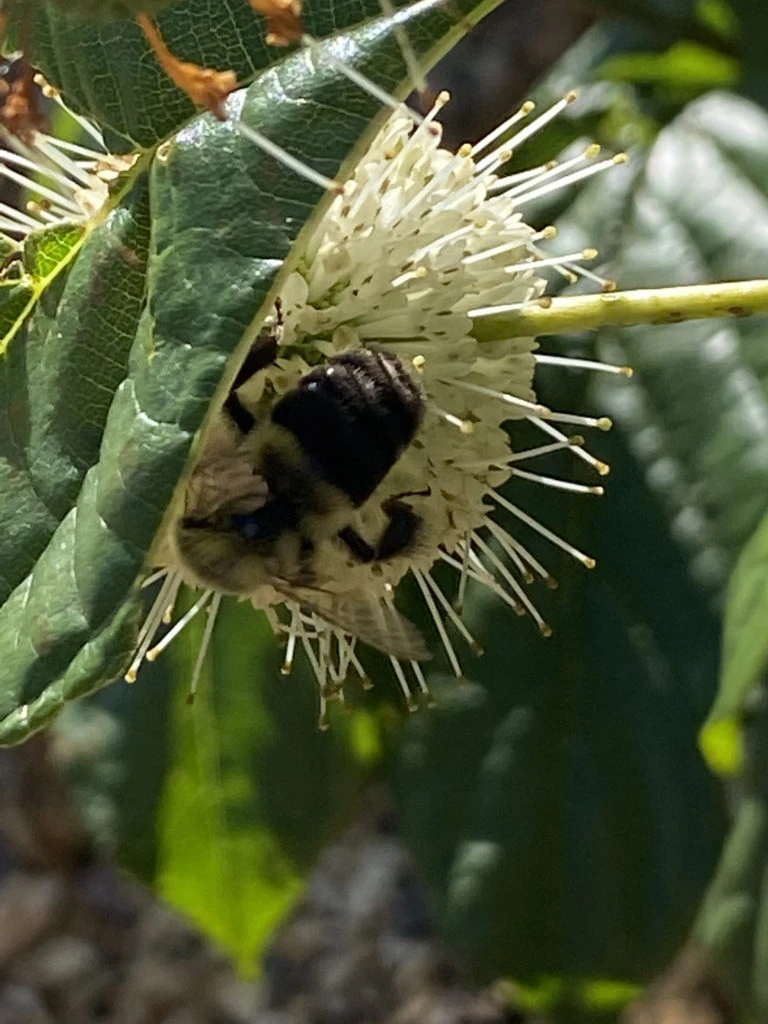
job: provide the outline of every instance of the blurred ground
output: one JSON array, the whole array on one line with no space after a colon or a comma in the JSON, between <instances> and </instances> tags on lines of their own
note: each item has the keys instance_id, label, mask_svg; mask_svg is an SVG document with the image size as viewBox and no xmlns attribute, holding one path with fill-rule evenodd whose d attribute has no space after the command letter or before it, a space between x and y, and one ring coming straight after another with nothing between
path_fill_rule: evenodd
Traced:
<instances>
[{"instance_id":1,"label":"blurred ground","mask_svg":"<svg viewBox=\"0 0 768 1024\"><path fill-rule=\"evenodd\" d=\"M380 1024L536 1024L497 1004L490 994L474 990L434 937L420 888L407 853L398 839L385 799L374 793L359 820L339 842L328 849L312 877L307 894L275 938L265 958L263 980L258 986L238 981L226 959L183 920L98 857L49 758L49 741L39 736L18 750L0 751L0 1024Z\"/></svg>"}]
</instances>

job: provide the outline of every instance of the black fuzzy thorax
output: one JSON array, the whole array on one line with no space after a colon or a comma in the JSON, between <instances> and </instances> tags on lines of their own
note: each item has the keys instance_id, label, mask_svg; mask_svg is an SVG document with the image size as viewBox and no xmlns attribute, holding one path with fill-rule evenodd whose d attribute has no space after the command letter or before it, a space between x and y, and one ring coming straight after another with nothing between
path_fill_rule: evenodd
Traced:
<instances>
[{"instance_id":1,"label":"black fuzzy thorax","mask_svg":"<svg viewBox=\"0 0 768 1024\"><path fill-rule=\"evenodd\" d=\"M396 356L388 353L361 350L335 356L303 377L297 387L276 402L271 414L272 422L288 430L297 438L302 450L325 480L346 494L354 507L359 507L368 499L416 435L423 417L424 404L420 390Z\"/></svg>"}]
</instances>

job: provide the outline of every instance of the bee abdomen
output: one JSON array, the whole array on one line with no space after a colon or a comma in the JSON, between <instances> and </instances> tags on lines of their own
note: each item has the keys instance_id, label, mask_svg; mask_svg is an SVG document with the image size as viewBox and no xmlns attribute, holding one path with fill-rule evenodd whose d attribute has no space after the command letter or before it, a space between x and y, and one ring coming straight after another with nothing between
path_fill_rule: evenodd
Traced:
<instances>
[{"instance_id":1,"label":"bee abdomen","mask_svg":"<svg viewBox=\"0 0 768 1024\"><path fill-rule=\"evenodd\" d=\"M303 377L298 386L277 402L271 413L272 421L294 434L306 456L312 460L325 480L345 493L356 508L364 503L414 438L423 417L424 401L419 388L395 355L362 350L336 356Z\"/></svg>"}]
</instances>

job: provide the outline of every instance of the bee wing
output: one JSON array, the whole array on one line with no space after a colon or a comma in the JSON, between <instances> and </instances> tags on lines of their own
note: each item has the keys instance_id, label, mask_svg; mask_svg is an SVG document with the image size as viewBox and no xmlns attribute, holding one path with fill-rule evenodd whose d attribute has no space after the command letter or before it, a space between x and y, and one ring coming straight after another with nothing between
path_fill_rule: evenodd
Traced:
<instances>
[{"instance_id":1,"label":"bee wing","mask_svg":"<svg viewBox=\"0 0 768 1024\"><path fill-rule=\"evenodd\" d=\"M364 595L354 599L344 598L319 590L308 588L292 588L275 583L276 589L297 601L330 624L388 655L407 661L411 660L422 661L427 660L432 656L419 629L386 601L380 601Z\"/></svg>"}]
</instances>

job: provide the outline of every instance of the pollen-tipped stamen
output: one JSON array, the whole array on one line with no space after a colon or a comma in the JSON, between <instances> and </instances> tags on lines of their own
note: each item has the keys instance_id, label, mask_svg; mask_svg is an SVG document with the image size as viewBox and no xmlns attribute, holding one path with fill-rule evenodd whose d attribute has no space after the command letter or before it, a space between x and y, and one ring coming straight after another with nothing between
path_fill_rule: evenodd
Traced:
<instances>
[{"instance_id":1,"label":"pollen-tipped stamen","mask_svg":"<svg viewBox=\"0 0 768 1024\"><path fill-rule=\"evenodd\" d=\"M604 493L604 487L586 485L534 473L512 467L510 471L514 476L555 489L572 493L597 495L601 497Z\"/></svg>"},{"instance_id":2,"label":"pollen-tipped stamen","mask_svg":"<svg viewBox=\"0 0 768 1024\"><path fill-rule=\"evenodd\" d=\"M422 123L423 118L420 114L404 104L374 82L368 77L325 48L320 56L321 61L329 61L340 73L364 92L370 95L384 106L408 116L417 125ZM311 52L313 60L318 57L320 41L310 35L306 34L302 38L302 44Z\"/></svg>"},{"instance_id":3,"label":"pollen-tipped stamen","mask_svg":"<svg viewBox=\"0 0 768 1024\"><path fill-rule=\"evenodd\" d=\"M518 397L508 393L500 392L488 387L456 378L457 379L444 379L440 382L450 387L456 387L499 400L528 414L534 414L540 416L549 417L550 411L547 407Z\"/></svg>"},{"instance_id":4,"label":"pollen-tipped stamen","mask_svg":"<svg viewBox=\"0 0 768 1024\"><path fill-rule=\"evenodd\" d=\"M199 681L204 661L211 639L222 596L220 593L214 593L213 597L206 610L206 622L194 666L187 699L187 704L193 704L196 698Z\"/></svg>"},{"instance_id":5,"label":"pollen-tipped stamen","mask_svg":"<svg viewBox=\"0 0 768 1024\"><path fill-rule=\"evenodd\" d=\"M494 164L500 153L511 150L516 150L525 142L553 120L569 105L576 100L578 94L574 91L570 91L563 98L552 105L536 118L509 138L505 140L500 146L493 150L477 163L478 172L482 172Z\"/></svg>"},{"instance_id":6,"label":"pollen-tipped stamen","mask_svg":"<svg viewBox=\"0 0 768 1024\"><path fill-rule=\"evenodd\" d=\"M397 20L397 13L390 0L379 0L379 5L384 15L389 19L402 56L407 69L412 87L421 94L425 94L427 90L427 82L426 77L405 29Z\"/></svg>"},{"instance_id":7,"label":"pollen-tipped stamen","mask_svg":"<svg viewBox=\"0 0 768 1024\"><path fill-rule=\"evenodd\" d=\"M215 592L206 589L203 593L187 612L179 619L156 645L147 651L145 656L148 661L153 662L192 620L211 598Z\"/></svg>"},{"instance_id":8,"label":"pollen-tipped stamen","mask_svg":"<svg viewBox=\"0 0 768 1024\"><path fill-rule=\"evenodd\" d=\"M610 373L624 376L629 378L633 376L632 367L612 364L566 356L557 356L535 353L534 358L537 364L562 366L568 368Z\"/></svg>"},{"instance_id":9,"label":"pollen-tipped stamen","mask_svg":"<svg viewBox=\"0 0 768 1024\"><path fill-rule=\"evenodd\" d=\"M524 562L528 563L550 589L555 589L558 583L551 574L528 550L525 546L518 541L498 523L489 517L486 517L486 524L490 531L505 550L512 548Z\"/></svg>"},{"instance_id":10,"label":"pollen-tipped stamen","mask_svg":"<svg viewBox=\"0 0 768 1024\"><path fill-rule=\"evenodd\" d=\"M436 628L445 651L455 675L460 678L463 673L454 649L446 630L445 625L422 574L418 569L414 568L413 573L420 588L426 604Z\"/></svg>"},{"instance_id":11,"label":"pollen-tipped stamen","mask_svg":"<svg viewBox=\"0 0 768 1024\"><path fill-rule=\"evenodd\" d=\"M418 708L418 704L415 700L399 660L395 656L391 655L389 657L402 692L405 699L407 710L411 713L415 712Z\"/></svg>"},{"instance_id":12,"label":"pollen-tipped stamen","mask_svg":"<svg viewBox=\"0 0 768 1024\"><path fill-rule=\"evenodd\" d=\"M553 532L506 499L495 491L490 493L491 498L503 508L558 547L570 555L586 567L591 569L595 567L595 559L580 551L568 542Z\"/></svg>"},{"instance_id":13,"label":"pollen-tipped stamen","mask_svg":"<svg viewBox=\"0 0 768 1024\"><path fill-rule=\"evenodd\" d=\"M564 188L572 186L619 164L627 162L627 155L623 152L614 156L555 180L526 191L516 197L515 203L518 208L527 203Z\"/></svg>"},{"instance_id":14,"label":"pollen-tipped stamen","mask_svg":"<svg viewBox=\"0 0 768 1024\"><path fill-rule=\"evenodd\" d=\"M461 418L442 409L431 400L427 402L427 407L447 423L459 429L462 434L468 435L473 433L474 429L474 425L470 420Z\"/></svg>"},{"instance_id":15,"label":"pollen-tipped stamen","mask_svg":"<svg viewBox=\"0 0 768 1024\"><path fill-rule=\"evenodd\" d=\"M584 446L572 446L572 450L575 455L593 468L602 476L608 475L610 471L610 466L594 457ZM568 437L550 423L540 418L531 416L527 419L540 430L548 435L561 441L566 441Z\"/></svg>"},{"instance_id":16,"label":"pollen-tipped stamen","mask_svg":"<svg viewBox=\"0 0 768 1024\"><path fill-rule=\"evenodd\" d=\"M596 144L591 144L580 154L561 163L546 167L538 177L512 186L503 192L504 197L508 199L515 199L519 196L526 194L532 186L538 187L550 182L563 180L584 163L594 160L599 155L601 147ZM496 191L502 179L494 185L494 191Z\"/></svg>"},{"instance_id":17,"label":"pollen-tipped stamen","mask_svg":"<svg viewBox=\"0 0 768 1024\"><path fill-rule=\"evenodd\" d=\"M343 187L339 182L329 178L304 163L284 149L270 140L260 132L239 120L238 127L241 134L264 152L298 175L326 190L340 195L343 191Z\"/></svg>"},{"instance_id":18,"label":"pollen-tipped stamen","mask_svg":"<svg viewBox=\"0 0 768 1024\"><path fill-rule=\"evenodd\" d=\"M169 608L172 609L182 582L182 572L165 570L162 584L139 631L137 638L134 656L124 676L125 680L130 683L135 682L138 671L143 661L147 651Z\"/></svg>"},{"instance_id":19,"label":"pollen-tipped stamen","mask_svg":"<svg viewBox=\"0 0 768 1024\"><path fill-rule=\"evenodd\" d=\"M551 628L544 620L518 581L503 562L493 550L479 535L476 539L478 546L505 581L534 620L541 634L547 636L551 635Z\"/></svg>"},{"instance_id":20,"label":"pollen-tipped stamen","mask_svg":"<svg viewBox=\"0 0 768 1024\"><path fill-rule=\"evenodd\" d=\"M482 655L483 648L472 635L444 594L438 584L427 570L422 570L421 575L432 591L450 621L465 641L473 653L478 656Z\"/></svg>"},{"instance_id":21,"label":"pollen-tipped stamen","mask_svg":"<svg viewBox=\"0 0 768 1024\"><path fill-rule=\"evenodd\" d=\"M426 705L431 708L435 706L435 701L426 681L423 671L420 665L417 661L410 661L410 665L417 682L421 693L425 700Z\"/></svg>"},{"instance_id":22,"label":"pollen-tipped stamen","mask_svg":"<svg viewBox=\"0 0 768 1024\"><path fill-rule=\"evenodd\" d=\"M531 585L535 580L535 576L524 563L520 555L511 544L509 535L496 523L487 515L484 520L484 524L497 541L502 548L512 564L515 570L526 584Z\"/></svg>"}]
</instances>

